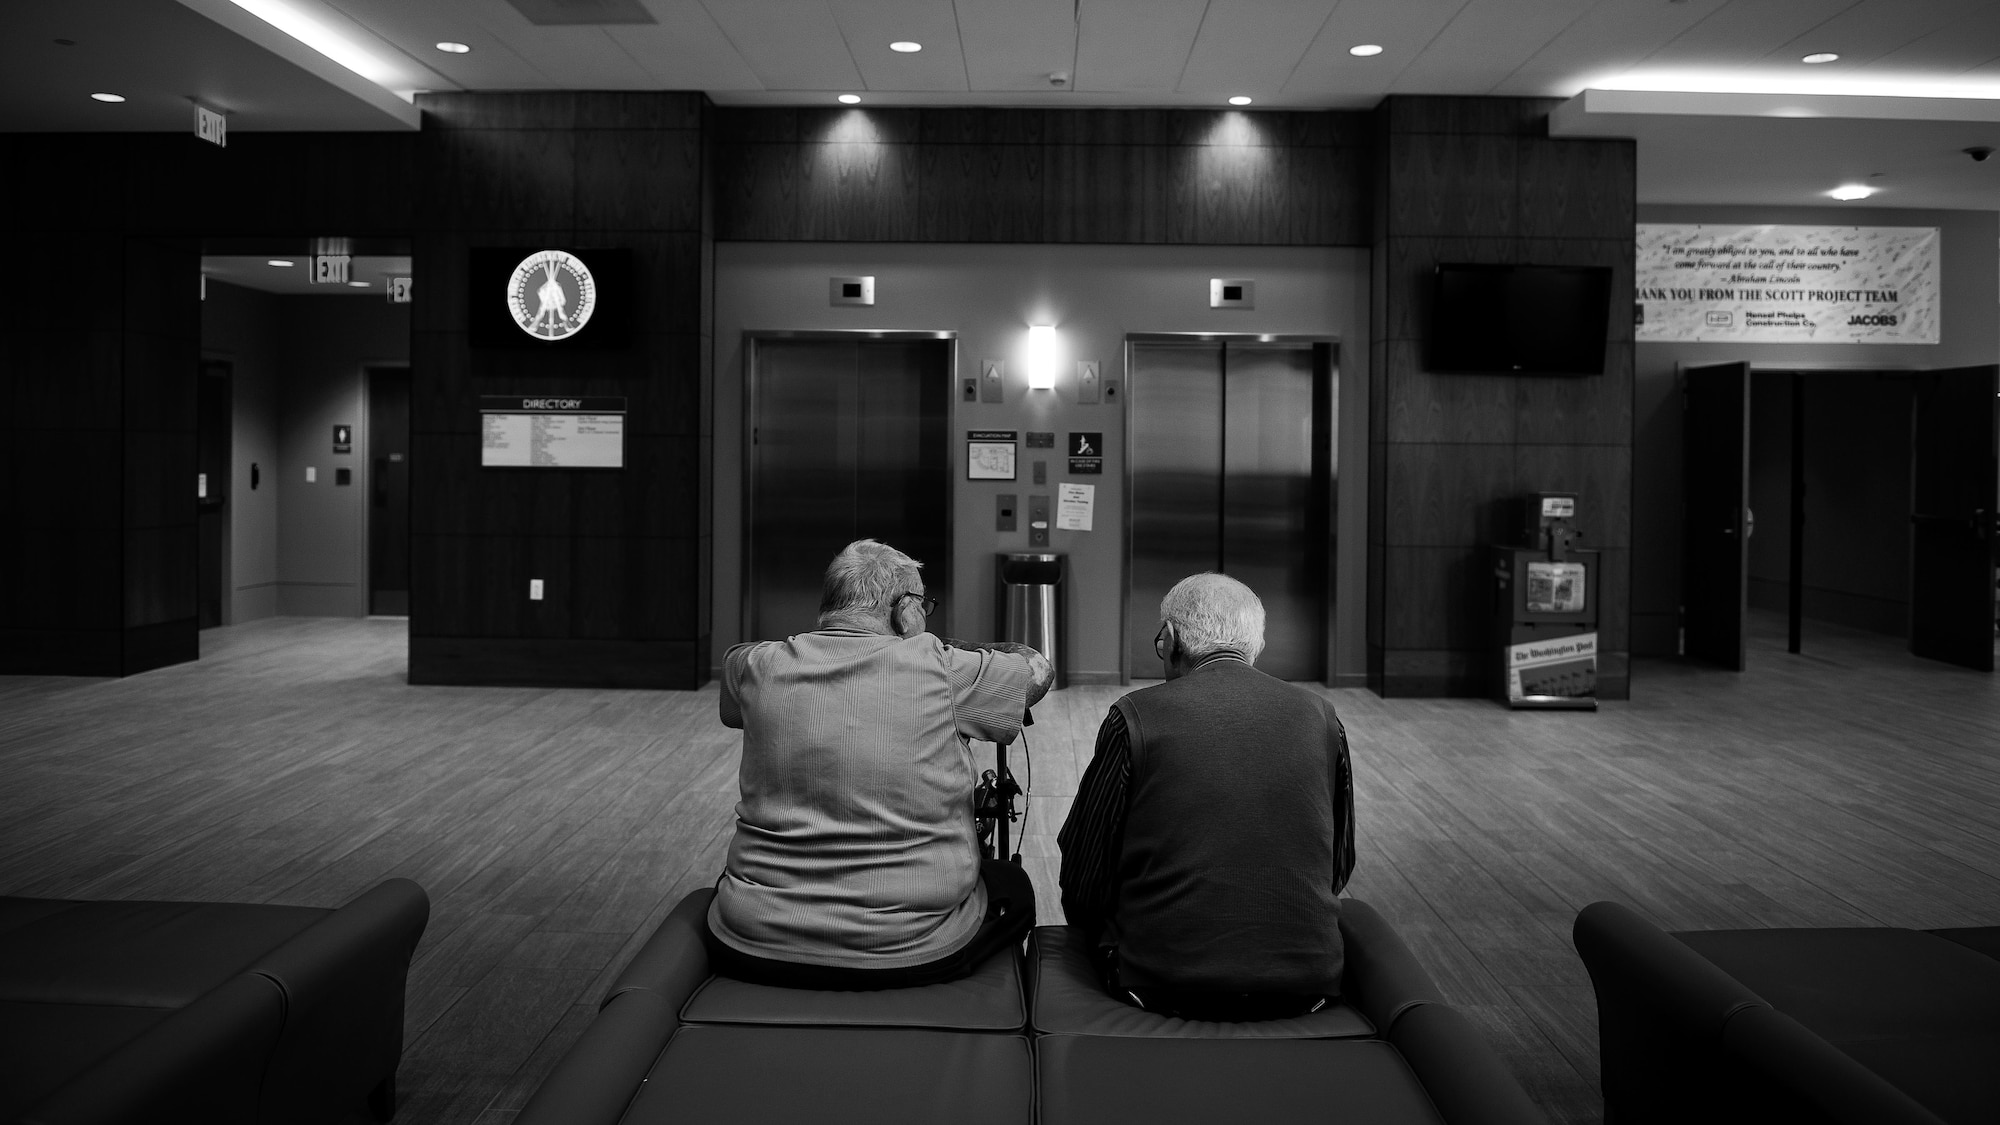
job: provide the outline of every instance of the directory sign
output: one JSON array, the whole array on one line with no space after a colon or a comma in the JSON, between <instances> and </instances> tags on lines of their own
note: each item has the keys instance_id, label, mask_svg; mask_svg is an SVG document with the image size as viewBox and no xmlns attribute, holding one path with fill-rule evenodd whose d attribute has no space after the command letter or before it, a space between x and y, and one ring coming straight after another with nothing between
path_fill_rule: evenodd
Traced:
<instances>
[{"instance_id":1,"label":"directory sign","mask_svg":"<svg viewBox=\"0 0 2000 1125\"><path fill-rule=\"evenodd\" d=\"M481 396L482 467L573 468L622 468L626 398L616 397L514 396Z\"/></svg>"}]
</instances>

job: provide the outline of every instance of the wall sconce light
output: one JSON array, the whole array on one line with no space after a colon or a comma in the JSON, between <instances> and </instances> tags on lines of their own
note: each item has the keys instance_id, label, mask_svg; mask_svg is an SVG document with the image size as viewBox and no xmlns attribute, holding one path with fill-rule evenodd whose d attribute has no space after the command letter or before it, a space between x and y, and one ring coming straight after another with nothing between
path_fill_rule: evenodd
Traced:
<instances>
[{"instance_id":1,"label":"wall sconce light","mask_svg":"<svg viewBox=\"0 0 2000 1125\"><path fill-rule=\"evenodd\" d=\"M1057 375L1056 332L1052 325L1034 325L1029 327L1026 370L1029 389L1049 390L1055 388Z\"/></svg>"}]
</instances>

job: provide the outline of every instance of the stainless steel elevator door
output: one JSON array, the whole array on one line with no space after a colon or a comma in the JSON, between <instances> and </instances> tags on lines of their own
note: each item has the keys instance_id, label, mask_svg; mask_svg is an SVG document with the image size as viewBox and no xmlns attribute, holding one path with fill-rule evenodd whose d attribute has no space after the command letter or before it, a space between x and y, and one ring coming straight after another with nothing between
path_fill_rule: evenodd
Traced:
<instances>
[{"instance_id":1,"label":"stainless steel elevator door","mask_svg":"<svg viewBox=\"0 0 2000 1125\"><path fill-rule=\"evenodd\" d=\"M941 594L949 572L950 469L947 440L951 354L949 341L875 341L755 339L750 384L749 502L745 628L749 639L782 637L815 628L825 567L836 552L854 539L874 537L922 561L929 590ZM948 611L942 606L929 627L940 634L948 628Z\"/></svg>"},{"instance_id":2,"label":"stainless steel elevator door","mask_svg":"<svg viewBox=\"0 0 2000 1125\"><path fill-rule=\"evenodd\" d=\"M1160 665L1152 650L1160 601L1175 582L1190 574L1214 569L1238 578L1258 594L1266 609L1266 647L1256 665L1274 676L1291 680L1323 680L1327 617L1327 491L1330 486L1333 380L1329 352L1318 355L1311 344L1133 344L1129 386L1132 548L1127 613L1128 668L1134 676L1157 675Z\"/></svg>"}]
</instances>

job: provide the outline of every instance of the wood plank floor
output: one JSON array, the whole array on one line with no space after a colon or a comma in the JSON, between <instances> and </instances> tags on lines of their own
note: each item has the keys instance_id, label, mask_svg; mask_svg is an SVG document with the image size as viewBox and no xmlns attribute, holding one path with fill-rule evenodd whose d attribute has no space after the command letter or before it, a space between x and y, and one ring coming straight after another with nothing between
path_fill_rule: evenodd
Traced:
<instances>
[{"instance_id":1,"label":"wood plank floor","mask_svg":"<svg viewBox=\"0 0 2000 1125\"><path fill-rule=\"evenodd\" d=\"M411 973L401 1123L506 1123L587 1022L606 984L681 895L714 879L732 821L737 737L716 722L714 688L695 693L411 687L404 683L405 626L389 620L275 619L203 633L203 660L122 680L0 678L0 893L64 897L177 898L336 905L388 875L410 876L430 891L434 914ZM1575 911L1596 898L1622 899L1669 928L1878 924L1929 927L2000 922L2000 681L1910 658L1895 641L1821 626L1807 631L1807 656L1783 654L1778 620L1759 618L1745 675L1639 660L1630 701L1590 714L1512 713L1481 700L1383 701L1364 691L1329 692L1349 727L1356 765L1360 856L1351 892L1380 908L1558 1122L1599 1121L1594 999L1568 939ZM1022 846L1048 921L1058 921L1055 839L1105 709L1122 689L1079 686L1045 700L1030 735L1033 793Z\"/></svg>"}]
</instances>

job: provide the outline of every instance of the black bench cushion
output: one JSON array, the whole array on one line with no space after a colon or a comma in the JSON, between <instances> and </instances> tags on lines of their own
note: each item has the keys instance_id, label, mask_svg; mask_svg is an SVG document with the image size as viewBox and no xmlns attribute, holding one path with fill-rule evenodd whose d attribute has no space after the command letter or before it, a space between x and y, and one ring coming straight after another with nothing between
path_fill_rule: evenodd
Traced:
<instances>
[{"instance_id":1,"label":"black bench cushion","mask_svg":"<svg viewBox=\"0 0 2000 1125\"><path fill-rule=\"evenodd\" d=\"M163 1008L34 1003L0 1001L0 1120L13 1121L19 1113L64 1082L167 1017L171 1011Z\"/></svg>"},{"instance_id":2,"label":"black bench cushion","mask_svg":"<svg viewBox=\"0 0 2000 1125\"><path fill-rule=\"evenodd\" d=\"M1354 1007L1338 1001L1317 1012L1297 1018L1237 1023L1180 1019L1140 1010L1105 993L1080 932L1068 927L1039 927L1030 935L1028 951L1034 1029L1039 1033L1162 1038L1308 1039L1323 1038L1365 1038L1375 1034L1376 1027Z\"/></svg>"},{"instance_id":3,"label":"black bench cushion","mask_svg":"<svg viewBox=\"0 0 2000 1125\"><path fill-rule=\"evenodd\" d=\"M623 1118L622 1125L654 1125L692 1121L854 1123L858 1125L1029 1125L1033 1076L1028 1041L1021 1036L893 1028L850 1029L690 1025L677 1031Z\"/></svg>"},{"instance_id":4,"label":"black bench cushion","mask_svg":"<svg viewBox=\"0 0 2000 1125\"><path fill-rule=\"evenodd\" d=\"M1036 1040L1040 1125L1167 1125L1235 1121L1274 1125L1313 1123L1422 1125L1444 1121L1414 1073L1393 1046L1378 1040L1145 1039L1128 1037L1049 1035Z\"/></svg>"},{"instance_id":5,"label":"black bench cushion","mask_svg":"<svg viewBox=\"0 0 2000 1125\"><path fill-rule=\"evenodd\" d=\"M1686 932L1673 935L1784 1014L1837 1045L1876 1040L2000 1034L2000 963L1953 941L1919 931L1887 928L1834 928Z\"/></svg>"},{"instance_id":6,"label":"black bench cushion","mask_svg":"<svg viewBox=\"0 0 2000 1125\"><path fill-rule=\"evenodd\" d=\"M2000 926L1941 929L1926 931L1936 936L1957 943L2000 962Z\"/></svg>"},{"instance_id":7,"label":"black bench cushion","mask_svg":"<svg viewBox=\"0 0 2000 1125\"><path fill-rule=\"evenodd\" d=\"M323 909L245 904L129 901L63 902L58 910L36 910L35 917L0 933L0 999L27 1002L170 1008L183 1007L251 965L255 960L333 913ZM28 910L16 909L12 915L22 917Z\"/></svg>"},{"instance_id":8,"label":"black bench cushion","mask_svg":"<svg viewBox=\"0 0 2000 1125\"><path fill-rule=\"evenodd\" d=\"M781 988L749 983L725 977L710 977L693 995L680 1013L684 1022L794 1026L899 1027L976 1031L1020 1031L1027 1022L1018 953L1010 948L996 953L966 978L929 986L868 991L828 991Z\"/></svg>"}]
</instances>

